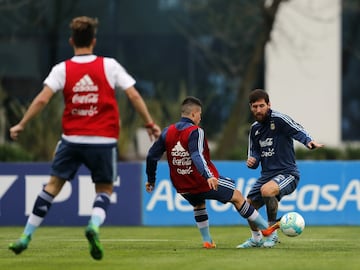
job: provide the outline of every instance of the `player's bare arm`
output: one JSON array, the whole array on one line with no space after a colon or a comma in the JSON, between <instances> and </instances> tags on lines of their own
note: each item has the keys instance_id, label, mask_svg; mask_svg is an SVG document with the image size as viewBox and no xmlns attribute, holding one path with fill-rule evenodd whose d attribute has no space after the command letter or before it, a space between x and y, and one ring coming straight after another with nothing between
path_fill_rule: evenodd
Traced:
<instances>
[{"instance_id":1,"label":"player's bare arm","mask_svg":"<svg viewBox=\"0 0 360 270\"><path fill-rule=\"evenodd\" d=\"M135 87L132 86L127 89L126 90L125 92L127 96L136 110L140 115L145 123L146 128L151 141L158 138L161 134L161 130L159 126L155 124L153 120L143 99L139 93L135 88Z\"/></svg>"},{"instance_id":2,"label":"player's bare arm","mask_svg":"<svg viewBox=\"0 0 360 270\"><path fill-rule=\"evenodd\" d=\"M54 94L54 93L51 88L45 85L43 89L34 99L22 118L19 123L14 126L10 128L10 137L14 140L18 139L19 134L24 130L27 123L40 112L43 110L43 109L48 103Z\"/></svg>"}]
</instances>

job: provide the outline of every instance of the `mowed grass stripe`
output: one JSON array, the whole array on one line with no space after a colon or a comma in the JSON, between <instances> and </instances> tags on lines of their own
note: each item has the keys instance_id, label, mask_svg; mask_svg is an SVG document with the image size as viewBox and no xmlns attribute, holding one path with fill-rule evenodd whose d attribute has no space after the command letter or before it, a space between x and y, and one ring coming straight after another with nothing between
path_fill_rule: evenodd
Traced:
<instances>
[{"instance_id":1,"label":"mowed grass stripe","mask_svg":"<svg viewBox=\"0 0 360 270\"><path fill-rule=\"evenodd\" d=\"M250 230L244 226L214 226L210 229L217 244L217 250L206 250L201 247L201 241L199 233L196 227L141 227L103 226L100 234L105 251L105 255L103 261L95 261L89 256L87 244L84 235L84 227L40 227L36 233L28 249L22 254L16 256L7 249L9 242L14 241L22 233L22 227L0 227L0 269L35 269L39 270L48 269L52 270L61 269L69 270L74 269L100 269L158 270L167 269L174 270L195 269L193 270L212 269L323 269L329 270L334 269L359 269L359 262L358 255L360 246L359 240L360 226L341 226L307 227L301 236L293 238L287 237L279 233L281 243L271 249L260 248L243 250L236 249L235 246L250 237Z\"/></svg>"}]
</instances>

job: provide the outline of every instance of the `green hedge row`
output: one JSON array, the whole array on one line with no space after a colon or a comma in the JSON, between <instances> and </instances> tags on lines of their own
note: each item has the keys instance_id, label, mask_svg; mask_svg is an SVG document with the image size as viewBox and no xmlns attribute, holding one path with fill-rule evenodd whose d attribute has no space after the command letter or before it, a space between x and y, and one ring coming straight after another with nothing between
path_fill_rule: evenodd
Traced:
<instances>
[{"instance_id":1,"label":"green hedge row","mask_svg":"<svg viewBox=\"0 0 360 270\"><path fill-rule=\"evenodd\" d=\"M360 147L356 147L336 148L328 147L314 150L309 150L305 148L300 148L296 149L296 158L299 160L360 160ZM33 155L21 147L20 144L14 143L8 144L0 145L0 161L5 162L21 162L32 161L36 160ZM246 155L247 154L243 153L232 154L231 159L234 160L242 160L246 159Z\"/></svg>"},{"instance_id":2,"label":"green hedge row","mask_svg":"<svg viewBox=\"0 0 360 270\"><path fill-rule=\"evenodd\" d=\"M32 161L34 160L32 155L20 146L19 144L11 143L12 144L8 144L0 145L0 161L5 162L23 162Z\"/></svg>"},{"instance_id":3,"label":"green hedge row","mask_svg":"<svg viewBox=\"0 0 360 270\"><path fill-rule=\"evenodd\" d=\"M298 160L360 160L360 147L352 147L340 148L324 147L326 148L322 148L314 150L309 150L305 148L302 148L296 149L296 156Z\"/></svg>"}]
</instances>

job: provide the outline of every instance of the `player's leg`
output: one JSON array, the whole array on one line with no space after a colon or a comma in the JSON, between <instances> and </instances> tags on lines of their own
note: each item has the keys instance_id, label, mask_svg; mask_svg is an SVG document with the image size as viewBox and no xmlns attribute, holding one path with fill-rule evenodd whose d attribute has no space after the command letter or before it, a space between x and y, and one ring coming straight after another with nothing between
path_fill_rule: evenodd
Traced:
<instances>
[{"instance_id":1,"label":"player's leg","mask_svg":"<svg viewBox=\"0 0 360 270\"><path fill-rule=\"evenodd\" d=\"M268 227L268 223L266 221L256 209L247 201L245 199L239 190L234 190L233 195L230 201L235 207L240 215L256 226L256 228L262 229L266 229Z\"/></svg>"},{"instance_id":2,"label":"player's leg","mask_svg":"<svg viewBox=\"0 0 360 270\"><path fill-rule=\"evenodd\" d=\"M269 182L262 186L261 191L262 196L265 203L269 226L271 226L276 223L278 208L278 200L276 196L279 194L279 186L277 182L273 181L269 181ZM264 243L263 247L268 247L270 248L275 246L278 241L278 234L276 229L272 234L269 235Z\"/></svg>"},{"instance_id":3,"label":"player's leg","mask_svg":"<svg viewBox=\"0 0 360 270\"><path fill-rule=\"evenodd\" d=\"M235 183L232 179L224 177L219 177L218 186L218 191L211 190L203 195L208 199L213 199L219 201L223 203L231 202L235 207L240 215L244 218L246 218L249 222L253 223L256 228L266 229L268 225L266 221L250 203L246 201L241 192L235 189ZM258 241L259 242L254 242L256 246L260 246L262 242ZM261 232L259 232L259 233L262 238Z\"/></svg>"},{"instance_id":4,"label":"player's leg","mask_svg":"<svg viewBox=\"0 0 360 270\"><path fill-rule=\"evenodd\" d=\"M206 248L214 248L217 246L216 245L212 238L210 233L209 222L208 214L206 209L205 200L203 203L199 204L194 207L194 216L196 223L201 235L203 242L203 247Z\"/></svg>"},{"instance_id":5,"label":"player's leg","mask_svg":"<svg viewBox=\"0 0 360 270\"><path fill-rule=\"evenodd\" d=\"M261 232L256 223L248 219L248 223L251 231L251 237L249 238L241 244L238 245L237 248L245 248L262 247L263 243L263 236ZM249 192L248 195L247 202L257 210L261 208L264 204L260 191L262 183L259 181L257 181Z\"/></svg>"},{"instance_id":6,"label":"player's leg","mask_svg":"<svg viewBox=\"0 0 360 270\"><path fill-rule=\"evenodd\" d=\"M53 200L58 194L61 190L66 181L65 180L55 176L51 176L49 181L42 191L40 192L35 201L34 206L32 212L28 218L26 225L22 234L18 241L9 245L9 249L13 251L15 254L19 254L27 248L32 236L35 231L41 224L48 212L52 204Z\"/></svg>"},{"instance_id":7,"label":"player's leg","mask_svg":"<svg viewBox=\"0 0 360 270\"><path fill-rule=\"evenodd\" d=\"M49 209L52 204L53 200L60 191L65 183L65 179L72 179L76 172L80 164L73 156L75 149L72 144L71 144L61 140L56 146L54 159L52 163L50 175L51 175L49 182L39 194L34 204L33 210L27 221L23 234L17 242L9 245L9 247L15 254L19 254L26 249L30 241L35 230L39 227L46 215Z\"/></svg>"},{"instance_id":8,"label":"player's leg","mask_svg":"<svg viewBox=\"0 0 360 270\"><path fill-rule=\"evenodd\" d=\"M100 147L97 144L86 149L83 154L84 162L91 172L92 179L95 184L95 189L96 195L93 204L92 213L88 225L85 230L85 235L89 243L90 254L94 259L98 260L102 259L104 253L99 238L99 231L100 227L104 222L106 218L107 210L110 204L110 198L113 191L113 184L117 176L117 151L115 143L110 145L104 145Z\"/></svg>"},{"instance_id":9,"label":"player's leg","mask_svg":"<svg viewBox=\"0 0 360 270\"><path fill-rule=\"evenodd\" d=\"M103 255L103 248L100 242L99 237L99 228L104 222L106 218L107 209L110 204L110 197L112 193L113 189L113 183L96 183L95 186L96 196L94 200L92 212L88 225L85 231L85 235L88 240L89 244L90 252L91 256L95 259L98 260L102 259Z\"/></svg>"},{"instance_id":10,"label":"player's leg","mask_svg":"<svg viewBox=\"0 0 360 270\"><path fill-rule=\"evenodd\" d=\"M210 232L208 213L207 212L205 200L203 193L199 194L193 194L187 193L185 194L181 194L193 207L194 218L198 229L202 238L204 248L214 248L216 247L215 243L212 238Z\"/></svg>"},{"instance_id":11,"label":"player's leg","mask_svg":"<svg viewBox=\"0 0 360 270\"><path fill-rule=\"evenodd\" d=\"M113 191L113 184L111 183L97 183L96 182L95 187L96 196L94 200L92 212L89 222L91 225L98 228L99 227L103 224L106 218L107 209L110 204L110 197Z\"/></svg>"},{"instance_id":12,"label":"player's leg","mask_svg":"<svg viewBox=\"0 0 360 270\"><path fill-rule=\"evenodd\" d=\"M266 208L268 219L269 226L274 225L277 221L278 203L281 198L286 195L292 193L295 189L297 185L298 181L298 177L289 174L283 175L282 174L276 176L261 187L261 194L263 198ZM269 235L264 243L263 247L274 247L279 241L277 231L275 231L270 235Z\"/></svg>"}]
</instances>

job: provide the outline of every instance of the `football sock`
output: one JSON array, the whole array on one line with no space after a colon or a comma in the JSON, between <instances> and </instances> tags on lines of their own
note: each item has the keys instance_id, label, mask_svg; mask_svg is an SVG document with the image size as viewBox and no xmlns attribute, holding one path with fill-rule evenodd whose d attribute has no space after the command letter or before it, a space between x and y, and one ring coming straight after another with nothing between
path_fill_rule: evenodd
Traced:
<instances>
[{"instance_id":1,"label":"football sock","mask_svg":"<svg viewBox=\"0 0 360 270\"><path fill-rule=\"evenodd\" d=\"M106 193L98 193L95 198L93 206L92 214L90 219L90 223L94 226L96 227L100 227L103 223L105 221L107 209L110 203L110 196Z\"/></svg>"},{"instance_id":2,"label":"football sock","mask_svg":"<svg viewBox=\"0 0 360 270\"><path fill-rule=\"evenodd\" d=\"M34 204L33 210L28 219L24 229L23 235L29 236L32 235L35 231L41 224L52 204L54 197L54 196L44 190L42 190L39 194Z\"/></svg>"},{"instance_id":3,"label":"football sock","mask_svg":"<svg viewBox=\"0 0 360 270\"><path fill-rule=\"evenodd\" d=\"M194 209L194 215L196 223L202 237L204 243L205 242L210 242L211 244L212 240L211 235L210 236L209 223L208 216L206 208L201 208L203 209Z\"/></svg>"},{"instance_id":4,"label":"football sock","mask_svg":"<svg viewBox=\"0 0 360 270\"><path fill-rule=\"evenodd\" d=\"M255 240L253 241L259 242L262 238L262 233L259 231L251 231L252 235L252 238Z\"/></svg>"},{"instance_id":5,"label":"football sock","mask_svg":"<svg viewBox=\"0 0 360 270\"><path fill-rule=\"evenodd\" d=\"M246 201L245 201L238 211L241 216L249 220L250 221L254 222L259 229L266 229L268 226L268 224L253 206Z\"/></svg>"},{"instance_id":6,"label":"football sock","mask_svg":"<svg viewBox=\"0 0 360 270\"><path fill-rule=\"evenodd\" d=\"M258 228L261 229L266 229L268 226L268 222L258 213L259 212L255 210L255 211L252 216L251 216L247 219L255 223Z\"/></svg>"}]
</instances>

